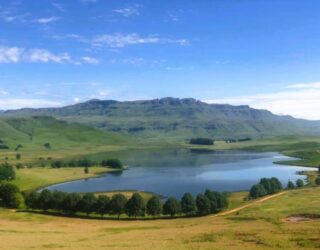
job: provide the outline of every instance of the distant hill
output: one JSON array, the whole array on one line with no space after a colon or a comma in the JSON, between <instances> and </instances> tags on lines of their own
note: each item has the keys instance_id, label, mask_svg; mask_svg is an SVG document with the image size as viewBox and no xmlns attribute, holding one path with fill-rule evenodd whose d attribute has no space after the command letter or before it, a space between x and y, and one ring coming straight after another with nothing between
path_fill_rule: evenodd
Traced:
<instances>
[{"instance_id":1,"label":"distant hill","mask_svg":"<svg viewBox=\"0 0 320 250\"><path fill-rule=\"evenodd\" d=\"M77 122L108 131L118 132L144 138L160 138L183 139L194 137L213 137L221 139L235 138L239 139L248 137L253 138L263 136L286 135L303 135L320 134L320 122L298 119L288 116L281 116L275 115L266 110L259 110L251 108L248 106L238 106L215 104L209 104L190 98L184 99L172 98L167 98L139 101L126 101L122 102L111 100L91 100L86 102L60 108L23 109L7 111L1 116L29 116L40 115L53 116L59 119L71 122Z\"/></svg>"},{"instance_id":2,"label":"distant hill","mask_svg":"<svg viewBox=\"0 0 320 250\"><path fill-rule=\"evenodd\" d=\"M21 144L25 147L43 148L45 143L49 143L53 149L57 148L61 149L66 148L82 146L90 146L112 144L124 142L124 138L122 136L115 133L103 131L81 124L71 124L64 121L60 121L52 117L42 116L38 116L34 117L20 117L14 118L12 117L0 118L0 143L7 145L13 150L17 145Z\"/></svg>"}]
</instances>

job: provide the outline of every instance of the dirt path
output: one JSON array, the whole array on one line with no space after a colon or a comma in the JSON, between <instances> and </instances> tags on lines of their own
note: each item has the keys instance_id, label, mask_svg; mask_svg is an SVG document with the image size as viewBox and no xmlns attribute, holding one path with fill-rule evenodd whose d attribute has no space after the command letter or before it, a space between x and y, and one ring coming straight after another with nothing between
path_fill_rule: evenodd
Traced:
<instances>
[{"instance_id":1,"label":"dirt path","mask_svg":"<svg viewBox=\"0 0 320 250\"><path fill-rule=\"evenodd\" d=\"M248 204L238 207L234 209L219 213L210 217L225 216L241 210L252 206L266 201L285 194L288 192L286 191L275 194L267 196L263 198L256 200Z\"/></svg>"}]
</instances>

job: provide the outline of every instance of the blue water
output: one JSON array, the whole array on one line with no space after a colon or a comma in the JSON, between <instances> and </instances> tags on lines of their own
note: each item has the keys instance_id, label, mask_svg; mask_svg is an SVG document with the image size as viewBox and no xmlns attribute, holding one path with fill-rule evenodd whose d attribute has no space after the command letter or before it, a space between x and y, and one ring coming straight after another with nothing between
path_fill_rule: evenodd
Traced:
<instances>
[{"instance_id":1,"label":"blue water","mask_svg":"<svg viewBox=\"0 0 320 250\"><path fill-rule=\"evenodd\" d=\"M120 158L130 169L118 173L108 174L98 178L74 181L50 186L49 189L70 192L90 192L118 190L137 190L153 192L165 196L171 196L180 197L186 192L190 192L196 194L203 191L208 188L219 191L234 191L247 190L254 184L264 177L277 177L285 186L289 180L294 181L299 178L305 179L305 177L297 174L298 171L310 171L315 169L295 166L278 165L273 163L275 161L287 160L294 159L274 152L264 153L256 153L236 151L203 151L180 149L166 150L134 151L122 153L122 158ZM98 155L94 157L100 158L104 156Z\"/></svg>"}]
</instances>

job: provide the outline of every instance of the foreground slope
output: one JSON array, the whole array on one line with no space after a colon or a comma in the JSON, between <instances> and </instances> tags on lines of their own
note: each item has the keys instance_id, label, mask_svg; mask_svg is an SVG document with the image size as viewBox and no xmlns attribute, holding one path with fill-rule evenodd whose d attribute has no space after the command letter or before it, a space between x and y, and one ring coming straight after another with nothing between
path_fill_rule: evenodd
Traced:
<instances>
[{"instance_id":1,"label":"foreground slope","mask_svg":"<svg viewBox=\"0 0 320 250\"><path fill-rule=\"evenodd\" d=\"M295 119L289 116L277 116L268 111L254 109L247 106L238 106L209 104L193 99L164 98L144 101L129 101L123 102L108 100L92 100L87 102L60 108L26 109L7 111L2 115L11 116L50 115L71 122L77 122L110 131L119 132L141 137L160 138L176 138L185 139L197 136L213 137L223 139L235 139L239 138L284 135L320 134L320 122L315 122L303 120Z\"/></svg>"},{"instance_id":2,"label":"foreground slope","mask_svg":"<svg viewBox=\"0 0 320 250\"><path fill-rule=\"evenodd\" d=\"M99 249L220 249L320 249L320 220L316 219L311 221L295 223L284 220L288 216L306 213L320 215L320 188L307 188L303 189L290 191L281 196L253 205L240 211L226 216L209 216L198 218L148 221L126 221L92 220L57 217L4 210L0 210L1 233L0 238L1 242L0 249L89 249L93 247ZM238 199L244 199L241 195Z\"/></svg>"}]
</instances>

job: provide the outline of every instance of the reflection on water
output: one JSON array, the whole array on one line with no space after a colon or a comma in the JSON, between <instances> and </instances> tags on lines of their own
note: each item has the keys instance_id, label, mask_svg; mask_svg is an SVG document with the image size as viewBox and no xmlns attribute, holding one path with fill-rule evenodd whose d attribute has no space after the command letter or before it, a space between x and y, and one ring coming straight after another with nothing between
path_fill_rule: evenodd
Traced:
<instances>
[{"instance_id":1,"label":"reflection on water","mask_svg":"<svg viewBox=\"0 0 320 250\"><path fill-rule=\"evenodd\" d=\"M286 160L291 158L277 153L255 153L236 151L218 151L198 150L176 149L169 149L167 150L149 150L139 151L137 150L93 155L87 158L96 161L112 157L121 159L129 168L128 170L116 172L104 176L100 178L96 178L85 181L81 180L52 186L49 188L70 192L88 192L112 190L139 190L148 191L161 194L167 196L173 196L180 197L187 191L195 194L203 191L207 188L213 189L219 191L230 191L247 190L262 177L278 177L285 186L289 179L293 181L303 177L296 174L297 171L305 170L306 171L314 169L307 168L287 166L273 164L273 161Z\"/></svg>"}]
</instances>

